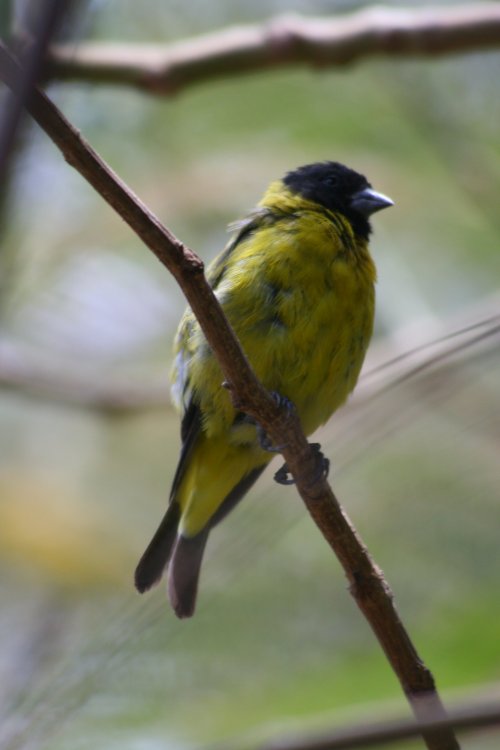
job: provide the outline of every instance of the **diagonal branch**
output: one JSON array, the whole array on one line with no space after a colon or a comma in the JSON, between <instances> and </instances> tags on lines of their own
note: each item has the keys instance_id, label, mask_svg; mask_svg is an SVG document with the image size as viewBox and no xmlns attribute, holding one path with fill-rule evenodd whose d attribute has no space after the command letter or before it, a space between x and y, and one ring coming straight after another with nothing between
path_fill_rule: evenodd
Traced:
<instances>
[{"instance_id":1,"label":"diagonal branch","mask_svg":"<svg viewBox=\"0 0 500 750\"><path fill-rule=\"evenodd\" d=\"M260 25L234 27L167 45L90 43L73 46L57 46L52 49L50 76L59 79L80 80L103 84L132 85L159 95L173 95L189 86L209 80L280 67L309 66L317 68L342 67L368 57L418 57L469 53L474 51L500 48L500 3L493 2L441 8L393 9L379 7L362 10L351 14L327 18L308 18L297 15L279 16Z\"/></svg>"},{"instance_id":2,"label":"diagonal branch","mask_svg":"<svg viewBox=\"0 0 500 750\"><path fill-rule=\"evenodd\" d=\"M348 580L351 593L371 626L396 674L418 720L425 720L430 711L433 718L444 717L445 713L431 673L421 660L394 606L392 592L324 478L318 476L315 455L306 440L297 417L281 410L257 380L204 275L202 261L168 230L112 171L55 106L40 90L36 90L26 105L32 116L62 152L67 162L77 170L129 225L138 236L178 281L218 360L230 388L235 405L258 421L275 444L284 446L282 452L308 510L326 540L341 562ZM459 746L451 727L443 726L421 731L429 750L458 750ZM10 86L15 85L18 75L18 65L4 46L0 44L0 78Z\"/></svg>"}]
</instances>

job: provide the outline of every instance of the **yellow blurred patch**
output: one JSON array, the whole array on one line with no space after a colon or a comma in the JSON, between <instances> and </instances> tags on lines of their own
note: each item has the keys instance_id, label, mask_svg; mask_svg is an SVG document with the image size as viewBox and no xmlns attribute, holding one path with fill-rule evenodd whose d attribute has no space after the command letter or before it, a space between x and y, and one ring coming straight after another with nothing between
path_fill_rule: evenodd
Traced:
<instances>
[{"instance_id":1,"label":"yellow blurred patch","mask_svg":"<svg viewBox=\"0 0 500 750\"><path fill-rule=\"evenodd\" d=\"M109 520L102 516L70 487L56 477L38 472L26 477L12 470L0 474L0 554L12 568L17 567L50 579L53 583L64 586L105 586L122 582L128 586L127 566L130 561L127 552L109 533Z\"/></svg>"}]
</instances>

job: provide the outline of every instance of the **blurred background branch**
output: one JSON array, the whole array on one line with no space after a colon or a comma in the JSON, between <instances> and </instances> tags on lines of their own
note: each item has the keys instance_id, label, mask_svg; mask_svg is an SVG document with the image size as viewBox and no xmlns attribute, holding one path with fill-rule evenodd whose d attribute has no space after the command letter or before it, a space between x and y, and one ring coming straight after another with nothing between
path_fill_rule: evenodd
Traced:
<instances>
[{"instance_id":1,"label":"blurred background branch","mask_svg":"<svg viewBox=\"0 0 500 750\"><path fill-rule=\"evenodd\" d=\"M293 738L288 742L284 739L257 746L257 750L350 750L357 748L391 745L402 740L418 737L424 729L430 730L447 724L453 727L456 731L471 730L498 726L500 722L500 710L497 704L485 704L478 706L472 705L449 711L449 716L447 720L424 720L418 724L408 721L388 721L365 726L347 728L343 731L338 730L315 737L299 739Z\"/></svg>"},{"instance_id":2,"label":"blurred background branch","mask_svg":"<svg viewBox=\"0 0 500 750\"><path fill-rule=\"evenodd\" d=\"M42 76L47 50L50 43L71 4L71 0L42 0L37 3L29 3L19 32L14 43L20 57L21 66L19 70L19 78L9 95L5 97L0 117L0 185L4 184L7 161L13 150L14 138L27 100L32 89ZM7 16L9 7L13 17L13 4L7 1L3 13ZM6 26L11 19L7 18L2 19Z\"/></svg>"},{"instance_id":3,"label":"blurred background branch","mask_svg":"<svg viewBox=\"0 0 500 750\"><path fill-rule=\"evenodd\" d=\"M50 363L33 359L33 354L12 342L0 342L0 386L22 392L35 398L111 414L121 414L152 409L170 408L167 378L165 372L161 372L154 378L143 379L142 382L135 382L105 371L99 372L91 366L84 375L82 366L62 369L56 362Z\"/></svg>"},{"instance_id":4,"label":"blurred background branch","mask_svg":"<svg viewBox=\"0 0 500 750\"><path fill-rule=\"evenodd\" d=\"M372 56L405 57L422 57L466 53L500 48L500 2L436 8L404 9L376 7L346 15L317 19L296 15L280 16L258 26L236 27L169 45L144 45L101 43L53 47L50 54L50 76L56 79L92 82L96 84L133 85L156 94L173 95L192 85L220 77L237 76L254 71L293 66L311 66L315 68L342 67Z\"/></svg>"},{"instance_id":5,"label":"blurred background branch","mask_svg":"<svg viewBox=\"0 0 500 750\"><path fill-rule=\"evenodd\" d=\"M74 368L37 359L33 352L15 342L0 339L0 387L12 389L36 398L110 414L124 414L157 409L170 408L167 379L163 368L141 380L132 380L108 371L97 372L94 366ZM440 371L445 384L450 374L449 363L452 359L457 366L478 356L477 347L482 345L482 352L494 351L500 344L500 314L483 317L499 308L498 297L483 302L480 316L478 308L461 313L461 319L469 322L462 328L458 328L456 319L441 323L430 340L413 348L406 348L399 342L380 341L372 346L369 361L371 365L365 367L356 390L351 399L352 414L355 408L380 396L411 379L418 379L420 389L435 388Z\"/></svg>"},{"instance_id":6,"label":"blurred background branch","mask_svg":"<svg viewBox=\"0 0 500 750\"><path fill-rule=\"evenodd\" d=\"M312 736L299 738L295 736L289 739L283 737L255 745L253 750L351 750L355 748L382 746L386 747L402 740L418 737L424 728L428 730L446 725L452 726L456 731L492 727L500 725L500 709L497 701L495 702L478 704L474 702L449 709L447 719L433 719L431 715L419 723L407 720L382 720L375 723L355 727L349 726L344 729L337 729Z\"/></svg>"}]
</instances>

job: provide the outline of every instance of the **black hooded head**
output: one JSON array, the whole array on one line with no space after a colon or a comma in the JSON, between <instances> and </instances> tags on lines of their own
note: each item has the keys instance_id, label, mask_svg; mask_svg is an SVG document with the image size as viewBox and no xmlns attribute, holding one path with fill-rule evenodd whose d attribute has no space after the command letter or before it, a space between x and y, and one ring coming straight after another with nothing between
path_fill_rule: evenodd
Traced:
<instances>
[{"instance_id":1,"label":"black hooded head","mask_svg":"<svg viewBox=\"0 0 500 750\"><path fill-rule=\"evenodd\" d=\"M374 191L365 177L337 162L326 161L300 167L286 174L283 182L292 191L333 211L343 214L350 222L355 233L366 239L370 235L371 227L368 218L371 214L393 204L391 200L383 195Z\"/></svg>"}]
</instances>

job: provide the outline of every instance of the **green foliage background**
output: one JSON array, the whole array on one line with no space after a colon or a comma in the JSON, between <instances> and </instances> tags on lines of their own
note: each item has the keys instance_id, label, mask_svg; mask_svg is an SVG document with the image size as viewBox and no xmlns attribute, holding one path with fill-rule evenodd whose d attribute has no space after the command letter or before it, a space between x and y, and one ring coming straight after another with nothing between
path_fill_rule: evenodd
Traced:
<instances>
[{"instance_id":1,"label":"green foliage background","mask_svg":"<svg viewBox=\"0 0 500 750\"><path fill-rule=\"evenodd\" d=\"M140 599L131 587L134 564L163 510L178 453L178 419L168 406L116 416L5 388L0 393L0 552L2 559L0 630L0 747L62 749L199 747L226 740L235 743L408 711L395 680L347 592L341 571L292 490L273 485L270 471L210 541L196 618L179 623L168 610L162 590ZM376 218L372 246L379 270L376 350L394 343L405 349L434 338L447 326L466 322L474 310L498 308L500 268L500 102L498 53L426 61L370 60L343 71L278 70L208 83L166 101L127 89L53 83L48 92L98 151L174 232L208 261L226 242L225 225L252 208L269 181L296 165L319 159L337 159L363 171L397 206ZM498 695L500 678L499 619L499 352L492 348L466 361L453 362L433 380L415 377L367 403L346 407L319 436L332 460L334 488L394 589L397 604L422 655L448 697ZM67 165L42 133L27 123L13 172L0 255L0 355L42 364L49 372L101 386L124 380L168 388L170 345L184 302L172 279L113 213ZM362 3L132 2L91 3L77 33L84 38L130 41L169 41L242 21L254 22L286 9L316 14L354 9ZM470 735L467 748L494 748L495 735Z\"/></svg>"}]
</instances>

